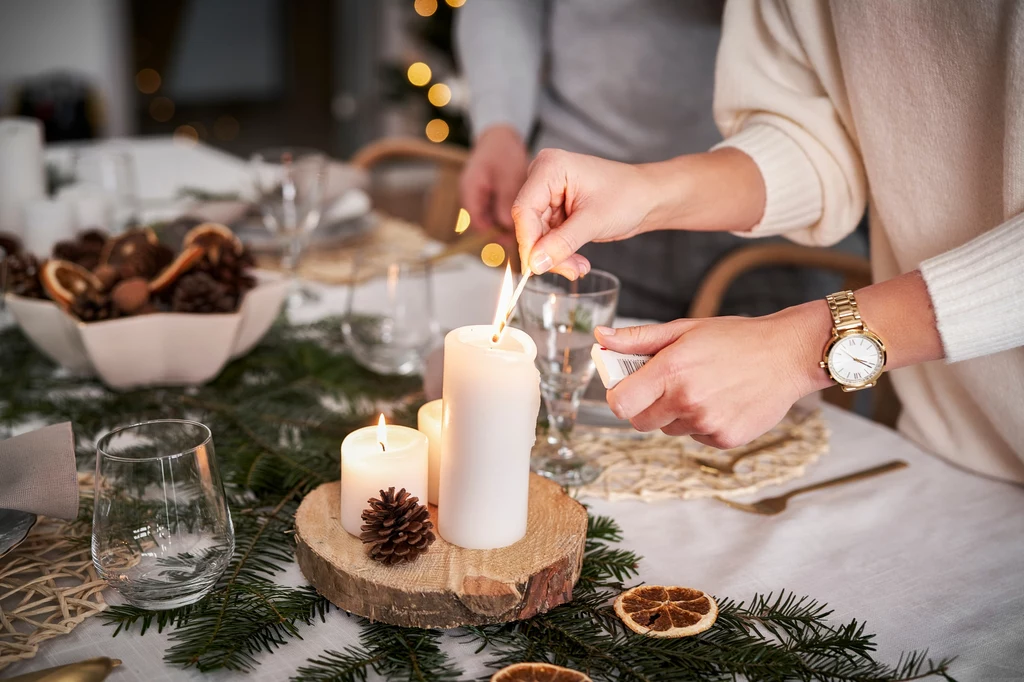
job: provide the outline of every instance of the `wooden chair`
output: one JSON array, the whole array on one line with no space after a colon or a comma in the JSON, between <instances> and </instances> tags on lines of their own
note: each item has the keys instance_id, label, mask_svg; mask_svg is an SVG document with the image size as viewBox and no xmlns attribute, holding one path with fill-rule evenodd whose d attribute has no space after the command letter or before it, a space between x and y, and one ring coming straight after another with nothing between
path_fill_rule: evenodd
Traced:
<instances>
[{"instance_id":1,"label":"wooden chair","mask_svg":"<svg viewBox=\"0 0 1024 682\"><path fill-rule=\"evenodd\" d=\"M429 236L443 242L450 242L456 237L454 229L461 205L459 195L459 177L469 153L468 149L456 145L435 143L415 138L383 138L367 145L353 155L351 163L358 167L371 170L385 162L403 161L426 162L435 166L436 176L426 196L422 213L417 220Z\"/></svg>"},{"instance_id":2,"label":"wooden chair","mask_svg":"<svg viewBox=\"0 0 1024 682\"><path fill-rule=\"evenodd\" d=\"M739 248L726 256L713 266L698 288L689 312L689 317L712 317L719 313L726 291L739 276L760 268L776 266L791 266L823 269L837 272L844 277L843 288L853 290L871 284L871 270L869 262L862 257L840 252L782 243L756 244ZM871 389L871 418L878 422L894 428L899 413L900 405L887 374L883 374L875 388ZM848 410L853 408L855 399L863 393L845 393L837 386L825 390L822 397L829 402Z\"/></svg>"}]
</instances>

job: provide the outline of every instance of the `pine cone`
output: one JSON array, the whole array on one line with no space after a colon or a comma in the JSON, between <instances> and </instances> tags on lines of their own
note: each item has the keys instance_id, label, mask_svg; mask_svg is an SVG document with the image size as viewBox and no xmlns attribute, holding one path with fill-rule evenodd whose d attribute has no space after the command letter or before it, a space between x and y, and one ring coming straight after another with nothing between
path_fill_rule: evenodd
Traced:
<instances>
[{"instance_id":1,"label":"pine cone","mask_svg":"<svg viewBox=\"0 0 1024 682\"><path fill-rule=\"evenodd\" d=\"M66 260L77 264L88 270L93 270L98 266L101 259L101 254L107 239L106 235L102 231L93 229L79 234L76 239L58 242L53 249L53 258L61 260Z\"/></svg>"},{"instance_id":2,"label":"pine cone","mask_svg":"<svg viewBox=\"0 0 1024 682\"><path fill-rule=\"evenodd\" d=\"M392 486L388 491L380 490L380 497L369 500L369 508L363 511L360 539L370 545L369 552L371 558L387 565L391 565L413 561L428 548L435 538L427 506L419 504L418 498L411 496L403 487L397 494Z\"/></svg>"},{"instance_id":3,"label":"pine cone","mask_svg":"<svg viewBox=\"0 0 1024 682\"><path fill-rule=\"evenodd\" d=\"M83 322L98 322L116 318L120 316L110 297L96 294L86 294L75 299L69 312Z\"/></svg>"},{"instance_id":4,"label":"pine cone","mask_svg":"<svg viewBox=\"0 0 1024 682\"><path fill-rule=\"evenodd\" d=\"M20 254L22 251L22 244L20 239L15 235L10 233L0 232L0 249L8 256Z\"/></svg>"},{"instance_id":5,"label":"pine cone","mask_svg":"<svg viewBox=\"0 0 1024 682\"><path fill-rule=\"evenodd\" d=\"M246 248L240 255L231 249L223 248L221 249L212 249L193 267L195 271L207 273L217 281L226 287L228 291L236 300L236 305L247 292L256 286L256 279L248 272L254 266L255 262L250 252Z\"/></svg>"},{"instance_id":6,"label":"pine cone","mask_svg":"<svg viewBox=\"0 0 1024 682\"><path fill-rule=\"evenodd\" d=\"M6 290L19 296L43 299L47 297L39 280L40 264L34 256L28 253L22 253L18 255L11 255L6 258Z\"/></svg>"},{"instance_id":7,"label":"pine cone","mask_svg":"<svg viewBox=\"0 0 1024 682\"><path fill-rule=\"evenodd\" d=\"M202 272L190 272L181 277L175 286L171 301L171 307L174 312L195 313L229 313L235 310L235 300L223 285L214 280L210 275Z\"/></svg>"}]
</instances>

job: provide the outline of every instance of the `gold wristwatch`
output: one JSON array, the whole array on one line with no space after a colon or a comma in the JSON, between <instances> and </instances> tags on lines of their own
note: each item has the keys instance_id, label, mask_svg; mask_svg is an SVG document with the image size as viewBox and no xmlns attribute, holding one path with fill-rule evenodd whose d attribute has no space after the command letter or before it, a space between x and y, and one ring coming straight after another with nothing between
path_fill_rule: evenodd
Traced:
<instances>
[{"instance_id":1,"label":"gold wristwatch","mask_svg":"<svg viewBox=\"0 0 1024 682\"><path fill-rule=\"evenodd\" d=\"M833 319L832 336L825 347L820 367L826 370L829 377L841 386L843 391L847 392L873 387L885 368L886 358L885 345L879 337L867 328L860 315L853 291L843 291L825 297Z\"/></svg>"}]
</instances>

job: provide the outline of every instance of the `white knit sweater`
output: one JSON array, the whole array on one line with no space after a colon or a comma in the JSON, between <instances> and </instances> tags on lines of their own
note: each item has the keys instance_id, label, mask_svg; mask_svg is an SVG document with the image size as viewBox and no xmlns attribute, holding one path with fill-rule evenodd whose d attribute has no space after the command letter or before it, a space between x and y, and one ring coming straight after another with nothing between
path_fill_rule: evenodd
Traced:
<instances>
[{"instance_id":1,"label":"white knit sweater","mask_svg":"<svg viewBox=\"0 0 1024 682\"><path fill-rule=\"evenodd\" d=\"M828 245L852 231L869 202L873 265L876 282L920 268L931 296L947 360L894 371L893 380L904 406L900 429L927 448L974 471L1024 483L1024 3L1013 0L729 0L717 66L715 113L726 143L748 153L761 168L768 192L765 214L751 235L784 234L801 244Z\"/></svg>"}]
</instances>

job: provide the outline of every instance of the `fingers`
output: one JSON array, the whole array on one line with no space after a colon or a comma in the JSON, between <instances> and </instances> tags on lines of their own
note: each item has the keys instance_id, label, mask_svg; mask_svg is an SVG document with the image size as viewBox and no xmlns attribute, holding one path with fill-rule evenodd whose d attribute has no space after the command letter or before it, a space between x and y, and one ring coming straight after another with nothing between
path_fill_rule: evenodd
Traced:
<instances>
[{"instance_id":1,"label":"fingers","mask_svg":"<svg viewBox=\"0 0 1024 682\"><path fill-rule=\"evenodd\" d=\"M588 259L579 254L575 254L560 265L550 270L571 280L575 280L584 276L589 273L591 269L591 265Z\"/></svg>"},{"instance_id":2,"label":"fingers","mask_svg":"<svg viewBox=\"0 0 1024 682\"><path fill-rule=\"evenodd\" d=\"M607 327L598 327L595 331L596 338L602 345L616 352L634 354L653 354L658 352L675 341L684 333L696 324L696 320L680 319L669 323L637 326L615 329Z\"/></svg>"},{"instance_id":3,"label":"fingers","mask_svg":"<svg viewBox=\"0 0 1024 682\"><path fill-rule=\"evenodd\" d=\"M678 417L678 412L668 400L662 398L649 407L633 417L630 421L633 426L637 431L646 432L654 431L666 427L676 421L676 417Z\"/></svg>"},{"instance_id":4,"label":"fingers","mask_svg":"<svg viewBox=\"0 0 1024 682\"><path fill-rule=\"evenodd\" d=\"M493 228L493 219L491 210L493 190L488 179L480 167L468 166L460 178L460 192L462 204L470 215L471 226L477 228Z\"/></svg>"},{"instance_id":5,"label":"fingers","mask_svg":"<svg viewBox=\"0 0 1024 682\"><path fill-rule=\"evenodd\" d=\"M652 405L663 396L667 387L666 374L660 371L661 367L657 357L647 363L643 368L622 380L612 389L607 392L607 402L613 413L620 419L631 420Z\"/></svg>"},{"instance_id":6,"label":"fingers","mask_svg":"<svg viewBox=\"0 0 1024 682\"><path fill-rule=\"evenodd\" d=\"M494 194L494 216L497 223L510 230L513 226L512 213L512 205L522 185L522 178L513 173L505 173L503 177L498 178L497 190Z\"/></svg>"},{"instance_id":7,"label":"fingers","mask_svg":"<svg viewBox=\"0 0 1024 682\"><path fill-rule=\"evenodd\" d=\"M544 221L545 211L549 217L552 211L559 210L564 206L567 184L564 169L557 163L552 160L552 153L543 149L531 166L527 178L512 205L511 211L521 256L523 263L529 264L534 273L540 274L551 269L556 263L544 258L542 253L536 260L530 260L534 246L544 233Z\"/></svg>"}]
</instances>

